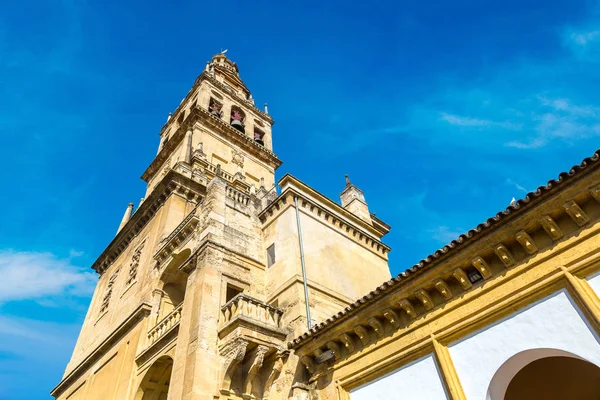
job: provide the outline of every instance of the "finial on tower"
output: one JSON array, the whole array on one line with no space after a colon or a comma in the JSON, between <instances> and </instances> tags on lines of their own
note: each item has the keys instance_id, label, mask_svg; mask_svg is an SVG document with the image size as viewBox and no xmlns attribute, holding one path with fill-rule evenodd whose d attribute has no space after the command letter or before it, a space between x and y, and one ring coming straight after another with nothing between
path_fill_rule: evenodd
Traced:
<instances>
[{"instance_id":1,"label":"finial on tower","mask_svg":"<svg viewBox=\"0 0 600 400\"><path fill-rule=\"evenodd\" d=\"M349 177L348 173L347 175L346 173L345 176L346 186L350 185L351 183Z\"/></svg>"},{"instance_id":2,"label":"finial on tower","mask_svg":"<svg viewBox=\"0 0 600 400\"><path fill-rule=\"evenodd\" d=\"M129 203L124 214L121 222L117 231L117 235L120 231L127 223L131 218L133 210L134 205L133 203Z\"/></svg>"},{"instance_id":3,"label":"finial on tower","mask_svg":"<svg viewBox=\"0 0 600 400\"><path fill-rule=\"evenodd\" d=\"M268 115L268 105L266 102L264 105L264 113Z\"/></svg>"}]
</instances>

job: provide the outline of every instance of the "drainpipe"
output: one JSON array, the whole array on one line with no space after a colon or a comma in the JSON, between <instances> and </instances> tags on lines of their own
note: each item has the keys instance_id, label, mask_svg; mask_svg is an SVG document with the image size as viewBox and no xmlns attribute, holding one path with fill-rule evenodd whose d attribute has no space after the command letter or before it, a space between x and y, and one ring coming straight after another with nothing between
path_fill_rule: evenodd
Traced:
<instances>
[{"instance_id":1,"label":"drainpipe","mask_svg":"<svg viewBox=\"0 0 600 400\"><path fill-rule=\"evenodd\" d=\"M304 290L306 309L307 323L308 329L311 329L312 324L311 321L310 311L308 290L306 273L304 253L302 235L301 227L299 210L298 205L298 200L297 196L294 196L295 209L296 213L297 224L300 255L302 271Z\"/></svg>"}]
</instances>

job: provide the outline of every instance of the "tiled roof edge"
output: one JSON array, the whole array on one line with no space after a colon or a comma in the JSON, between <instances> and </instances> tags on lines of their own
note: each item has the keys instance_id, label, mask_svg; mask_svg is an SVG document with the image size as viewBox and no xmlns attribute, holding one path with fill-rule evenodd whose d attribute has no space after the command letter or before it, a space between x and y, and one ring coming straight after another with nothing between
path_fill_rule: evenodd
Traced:
<instances>
[{"instance_id":1,"label":"tiled roof edge","mask_svg":"<svg viewBox=\"0 0 600 400\"><path fill-rule=\"evenodd\" d=\"M558 179L552 179L544 186L538 187L536 191L530 192L523 198L510 205L504 210L499 212L494 216L465 233L420 261L420 262L389 280L384 282L374 290L348 306L343 310L316 325L292 341L288 343L288 348L295 348L324 329L332 326L381 296L402 283L419 271L445 256L456 251L471 241L475 237L504 222L518 211L528 208L532 203L551 192L555 192L568 181L580 176L583 171L600 160L600 148L591 157L587 157L579 164L574 166L567 172L563 172L558 175Z\"/></svg>"}]
</instances>

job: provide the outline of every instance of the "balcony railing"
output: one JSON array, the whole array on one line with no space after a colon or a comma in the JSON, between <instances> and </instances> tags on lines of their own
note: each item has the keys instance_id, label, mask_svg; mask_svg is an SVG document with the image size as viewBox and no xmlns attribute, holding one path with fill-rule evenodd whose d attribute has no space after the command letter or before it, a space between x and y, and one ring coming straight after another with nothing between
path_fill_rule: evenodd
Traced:
<instances>
[{"instance_id":1,"label":"balcony railing","mask_svg":"<svg viewBox=\"0 0 600 400\"><path fill-rule=\"evenodd\" d=\"M251 321L256 321L263 324L268 325L279 330L281 329L281 318L284 311L280 309L242 293L236 296L228 302L221 308L221 312L219 328L222 328L237 319L242 318Z\"/></svg>"},{"instance_id":2,"label":"balcony railing","mask_svg":"<svg viewBox=\"0 0 600 400\"><path fill-rule=\"evenodd\" d=\"M149 346L154 343L175 326L178 325L181 319L182 307L183 303L176 307L173 311L166 316L153 327L148 333Z\"/></svg>"}]
</instances>

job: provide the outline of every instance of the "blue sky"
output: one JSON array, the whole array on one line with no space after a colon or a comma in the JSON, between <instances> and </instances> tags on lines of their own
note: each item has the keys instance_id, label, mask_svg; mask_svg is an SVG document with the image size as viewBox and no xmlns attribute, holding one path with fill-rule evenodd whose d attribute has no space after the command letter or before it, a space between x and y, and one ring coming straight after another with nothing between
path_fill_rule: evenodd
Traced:
<instances>
[{"instance_id":1,"label":"blue sky","mask_svg":"<svg viewBox=\"0 0 600 400\"><path fill-rule=\"evenodd\" d=\"M277 2L262 0L221 2L25 0L1 4L0 15L0 135L2 141L0 215L0 399L48 399L50 389L59 381L75 341L97 276L88 268L113 236L127 203L138 201L146 187L139 177L156 153L159 130L213 54L226 47L258 103L268 102L274 121L274 149L284 162L277 177L289 172L336 200L344 184L344 173L363 189L371 210L394 227L384 241L393 248L389 262L395 275L500 210L596 150L600 131L600 3L581 1L467 1Z\"/></svg>"}]
</instances>

